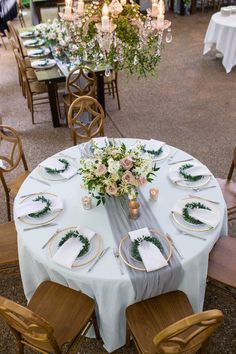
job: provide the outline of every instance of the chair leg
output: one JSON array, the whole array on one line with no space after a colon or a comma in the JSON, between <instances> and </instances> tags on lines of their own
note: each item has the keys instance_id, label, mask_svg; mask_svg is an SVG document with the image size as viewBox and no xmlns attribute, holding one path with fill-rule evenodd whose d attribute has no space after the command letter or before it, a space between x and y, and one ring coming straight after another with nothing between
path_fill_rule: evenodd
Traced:
<instances>
[{"instance_id":1,"label":"chair leg","mask_svg":"<svg viewBox=\"0 0 236 354\"><path fill-rule=\"evenodd\" d=\"M115 81L116 96L117 96L118 109L121 110L120 101L118 87L117 81Z\"/></svg>"},{"instance_id":2,"label":"chair leg","mask_svg":"<svg viewBox=\"0 0 236 354\"><path fill-rule=\"evenodd\" d=\"M113 100L115 97L115 95L114 84L112 80L111 84L112 92Z\"/></svg>"},{"instance_id":3,"label":"chair leg","mask_svg":"<svg viewBox=\"0 0 236 354\"><path fill-rule=\"evenodd\" d=\"M126 346L130 347L130 343L131 333L129 329L128 323L126 323Z\"/></svg>"},{"instance_id":4,"label":"chair leg","mask_svg":"<svg viewBox=\"0 0 236 354\"><path fill-rule=\"evenodd\" d=\"M94 316L92 320L93 325L96 337L96 339L101 339L98 326L97 321L95 313Z\"/></svg>"},{"instance_id":5,"label":"chair leg","mask_svg":"<svg viewBox=\"0 0 236 354\"><path fill-rule=\"evenodd\" d=\"M1 35L1 41L5 49L6 51L7 49L7 48L3 38L1 34L0 37Z\"/></svg>"},{"instance_id":6,"label":"chair leg","mask_svg":"<svg viewBox=\"0 0 236 354\"><path fill-rule=\"evenodd\" d=\"M10 201L10 197L8 193L6 196L7 211L8 221L11 221L11 210Z\"/></svg>"}]
</instances>

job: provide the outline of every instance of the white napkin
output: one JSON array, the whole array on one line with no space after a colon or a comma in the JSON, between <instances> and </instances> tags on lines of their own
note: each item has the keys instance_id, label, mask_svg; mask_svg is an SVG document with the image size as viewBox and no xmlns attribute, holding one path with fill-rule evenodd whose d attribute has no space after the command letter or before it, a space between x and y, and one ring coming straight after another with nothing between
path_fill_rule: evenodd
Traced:
<instances>
[{"instance_id":1,"label":"white napkin","mask_svg":"<svg viewBox=\"0 0 236 354\"><path fill-rule=\"evenodd\" d=\"M144 144L146 145L145 148L147 150L153 150L157 151L161 148L167 143L153 139L150 139L149 141Z\"/></svg>"},{"instance_id":2,"label":"white napkin","mask_svg":"<svg viewBox=\"0 0 236 354\"><path fill-rule=\"evenodd\" d=\"M102 148L106 147L106 146L108 143L109 142L107 137L100 137L98 138L93 138L92 141L96 144L98 148Z\"/></svg>"},{"instance_id":3,"label":"white napkin","mask_svg":"<svg viewBox=\"0 0 236 354\"><path fill-rule=\"evenodd\" d=\"M141 257L145 267L147 271L148 272L160 269L168 265L168 264L166 260L163 256L158 247L156 247L153 243L145 241L143 241L138 248ZM129 235L132 241L133 241L138 238L144 236L150 236L150 233L147 227L144 228L132 231L129 232Z\"/></svg>"},{"instance_id":4,"label":"white napkin","mask_svg":"<svg viewBox=\"0 0 236 354\"><path fill-rule=\"evenodd\" d=\"M197 209L188 209L189 213L190 216L204 223L205 224L210 226L214 228L217 226L220 220L219 213L214 210L215 211L211 210L200 209L196 208ZM174 207L170 210L180 215L182 215L182 211L186 204L193 201L179 200L178 200ZM206 206L210 208L211 208L210 203L208 202L198 200L194 200L194 202L200 202Z\"/></svg>"},{"instance_id":5,"label":"white napkin","mask_svg":"<svg viewBox=\"0 0 236 354\"><path fill-rule=\"evenodd\" d=\"M65 267L70 268L71 268L74 262L81 250L82 250L83 246L82 242L77 238L72 237L66 241L57 251L53 257L53 260L57 263ZM79 233L86 237L90 241L95 234L95 232L94 231L82 226L78 226L76 229Z\"/></svg>"},{"instance_id":6,"label":"white napkin","mask_svg":"<svg viewBox=\"0 0 236 354\"><path fill-rule=\"evenodd\" d=\"M40 163L39 166L46 168L56 169L59 170L64 168L65 167L64 164L59 161L59 159L54 158L50 158ZM76 173L77 175L77 171L72 165L71 167L71 163L68 161L70 164L70 165L66 171L60 173L58 174L64 178L68 179L72 178ZM63 157L60 158L61 159L63 159Z\"/></svg>"},{"instance_id":7,"label":"white napkin","mask_svg":"<svg viewBox=\"0 0 236 354\"><path fill-rule=\"evenodd\" d=\"M194 164L194 166L185 170L185 174L189 174L194 177L195 176L210 176L211 174L211 173L208 168L204 165L200 164ZM169 176L172 181L175 182L181 181L186 179L181 175L180 176L179 169L181 167L177 166L179 167L175 170L171 170L169 173ZM189 162L190 164L192 163L190 162ZM188 163L187 161L186 163Z\"/></svg>"},{"instance_id":8,"label":"white napkin","mask_svg":"<svg viewBox=\"0 0 236 354\"><path fill-rule=\"evenodd\" d=\"M16 217L18 218L26 216L32 213L38 212L44 208L45 204L40 201L34 201L32 200L37 198L37 194L30 199L16 206ZM59 210L63 209L63 203L60 197L56 196L51 196L48 198L51 202L51 212L55 212Z\"/></svg>"}]
</instances>

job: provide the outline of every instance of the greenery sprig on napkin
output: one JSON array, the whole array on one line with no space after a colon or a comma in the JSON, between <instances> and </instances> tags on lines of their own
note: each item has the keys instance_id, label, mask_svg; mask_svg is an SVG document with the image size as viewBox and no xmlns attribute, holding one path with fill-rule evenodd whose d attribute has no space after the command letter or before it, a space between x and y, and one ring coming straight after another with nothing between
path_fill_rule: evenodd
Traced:
<instances>
[{"instance_id":1,"label":"greenery sprig on napkin","mask_svg":"<svg viewBox=\"0 0 236 354\"><path fill-rule=\"evenodd\" d=\"M67 160L63 159L58 159L58 161L59 161L65 166L61 169L51 168L45 167L46 172L50 174L57 174L65 172L68 168L69 168L70 164Z\"/></svg>"},{"instance_id":2,"label":"greenery sprig on napkin","mask_svg":"<svg viewBox=\"0 0 236 354\"><path fill-rule=\"evenodd\" d=\"M142 261L142 259L139 252L138 248L143 241L147 241L152 243L161 250L162 252L163 248L160 241L155 237L151 236L143 236L134 240L131 245L131 256L135 259L139 261Z\"/></svg>"},{"instance_id":3,"label":"greenery sprig on napkin","mask_svg":"<svg viewBox=\"0 0 236 354\"><path fill-rule=\"evenodd\" d=\"M195 166L192 164L185 164L183 165L179 168L179 174L184 177L184 179L189 181L194 182L199 180L203 178L203 176L201 175L196 176L192 176L192 175L185 172L187 170Z\"/></svg>"},{"instance_id":4,"label":"greenery sprig on napkin","mask_svg":"<svg viewBox=\"0 0 236 354\"><path fill-rule=\"evenodd\" d=\"M145 145L143 145L141 149L144 153L147 153L156 157L158 157L163 152L163 148L161 147L157 150L149 150L145 149Z\"/></svg>"},{"instance_id":5,"label":"greenery sprig on napkin","mask_svg":"<svg viewBox=\"0 0 236 354\"><path fill-rule=\"evenodd\" d=\"M51 201L43 196L38 196L37 198L32 201L38 202L36 201L40 201L43 203L41 204L46 204L44 208L37 212L31 213L30 212L29 216L34 218L38 218L45 215L50 211L51 211L50 205L51 207Z\"/></svg>"},{"instance_id":6,"label":"greenery sprig on napkin","mask_svg":"<svg viewBox=\"0 0 236 354\"><path fill-rule=\"evenodd\" d=\"M58 245L60 247L69 239L73 237L75 238L79 238L79 239L83 245L83 247L81 251L80 252L77 257L80 257L84 255L88 252L90 244L89 240L84 236L80 234L79 233L77 230L69 230L71 231L67 232L65 236L63 236Z\"/></svg>"},{"instance_id":7,"label":"greenery sprig on napkin","mask_svg":"<svg viewBox=\"0 0 236 354\"><path fill-rule=\"evenodd\" d=\"M203 225L204 223L197 219L189 215L189 209L193 209L192 210L197 208L200 209L211 210L210 208L199 202L194 202L190 203L187 203L184 208L183 207L182 213L184 220L192 224L199 225Z\"/></svg>"}]
</instances>

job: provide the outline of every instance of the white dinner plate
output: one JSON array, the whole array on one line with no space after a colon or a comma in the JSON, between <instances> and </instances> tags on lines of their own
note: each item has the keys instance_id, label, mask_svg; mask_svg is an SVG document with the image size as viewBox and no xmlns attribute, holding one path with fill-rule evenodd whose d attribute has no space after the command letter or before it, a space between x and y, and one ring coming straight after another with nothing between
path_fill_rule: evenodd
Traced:
<instances>
[{"instance_id":1,"label":"white dinner plate","mask_svg":"<svg viewBox=\"0 0 236 354\"><path fill-rule=\"evenodd\" d=\"M32 61L31 63L31 67L35 69L48 69L54 67L56 65L56 61L53 59L39 59L41 60Z\"/></svg>"},{"instance_id":2,"label":"white dinner plate","mask_svg":"<svg viewBox=\"0 0 236 354\"><path fill-rule=\"evenodd\" d=\"M43 57L48 55L50 53L50 49L48 48L38 48L36 49L32 49L27 51L27 55L30 57L35 57L35 58L39 57Z\"/></svg>"},{"instance_id":3,"label":"white dinner plate","mask_svg":"<svg viewBox=\"0 0 236 354\"><path fill-rule=\"evenodd\" d=\"M40 176L45 179L53 181L59 181L66 180L68 179L59 174L51 174L47 172L44 166L38 166L37 171ZM63 159L69 162L70 166L69 166L67 171L69 171L70 167L75 168L73 169L78 169L78 167L75 161L74 160L69 158L70 157L58 156L54 156L56 157L51 157L51 159L60 160L58 159Z\"/></svg>"},{"instance_id":4,"label":"white dinner plate","mask_svg":"<svg viewBox=\"0 0 236 354\"><path fill-rule=\"evenodd\" d=\"M193 224L185 220L182 215L178 214L179 213L172 212L171 214L175 223L176 223L177 227L185 231L203 232L208 231L213 229L213 227L209 225L205 224ZM197 203L199 202L210 208L214 213L216 213L218 219L218 223L219 223L221 218L220 211L218 205L215 204L208 201L197 198L186 198L185 200L186 204L195 202Z\"/></svg>"},{"instance_id":5,"label":"white dinner plate","mask_svg":"<svg viewBox=\"0 0 236 354\"><path fill-rule=\"evenodd\" d=\"M21 38L31 38L35 36L33 31L24 31L26 32L21 32L20 35Z\"/></svg>"},{"instance_id":6,"label":"white dinner plate","mask_svg":"<svg viewBox=\"0 0 236 354\"><path fill-rule=\"evenodd\" d=\"M90 241L90 245L89 249L87 253L80 257L77 257L72 267L81 267L86 265L95 259L100 253L103 247L103 244L101 236L97 234L95 234L95 235ZM70 230L74 231L77 227L76 226L72 226L64 229L57 233L55 233L55 235L50 241L48 244L48 249L49 257L52 258L60 247L58 245L60 241Z\"/></svg>"},{"instance_id":7,"label":"white dinner plate","mask_svg":"<svg viewBox=\"0 0 236 354\"><path fill-rule=\"evenodd\" d=\"M24 46L27 47L36 47L44 45L47 42L43 39L33 38L35 39L30 39L23 42Z\"/></svg>"},{"instance_id":8,"label":"white dinner plate","mask_svg":"<svg viewBox=\"0 0 236 354\"><path fill-rule=\"evenodd\" d=\"M153 162L157 162L162 160L168 157L170 153L170 149L168 145L166 144L165 143L162 147L162 151L158 156L152 155L154 154L149 154L146 152L145 151L144 156L146 155L152 158Z\"/></svg>"},{"instance_id":9,"label":"white dinner plate","mask_svg":"<svg viewBox=\"0 0 236 354\"><path fill-rule=\"evenodd\" d=\"M49 223L54 220L58 217L62 210L57 210L59 211L54 211L47 213L47 214L37 218L33 217L30 217L29 215L22 217L18 218L20 221L26 224L35 225L41 225ZM46 192L44 193L35 193L35 194L25 198L21 201L21 205L22 204L29 201L29 200L33 200L39 196L45 196L47 199L52 200L54 199L52 198L57 198L59 197L55 194Z\"/></svg>"},{"instance_id":10,"label":"white dinner plate","mask_svg":"<svg viewBox=\"0 0 236 354\"><path fill-rule=\"evenodd\" d=\"M201 187L207 184L211 180L211 176L210 175L208 176L204 176L200 179L197 181L182 180L177 182L171 181L175 184L181 187L190 188L190 189L195 188ZM186 164L190 164L194 166L199 165L199 163L192 161L187 161L185 162L177 163L169 168L169 173L172 171L176 171L182 166ZM170 179L172 178L169 175Z\"/></svg>"}]
</instances>

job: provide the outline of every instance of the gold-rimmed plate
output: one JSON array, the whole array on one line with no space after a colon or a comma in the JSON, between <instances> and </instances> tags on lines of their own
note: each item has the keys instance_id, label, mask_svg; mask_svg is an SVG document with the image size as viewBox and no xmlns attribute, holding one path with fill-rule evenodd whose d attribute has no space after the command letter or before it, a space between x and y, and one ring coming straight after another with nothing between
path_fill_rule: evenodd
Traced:
<instances>
[{"instance_id":1,"label":"gold-rimmed plate","mask_svg":"<svg viewBox=\"0 0 236 354\"><path fill-rule=\"evenodd\" d=\"M34 31L23 31L25 32L21 32L20 35L21 38L31 38L35 37Z\"/></svg>"},{"instance_id":2,"label":"gold-rimmed plate","mask_svg":"<svg viewBox=\"0 0 236 354\"><path fill-rule=\"evenodd\" d=\"M59 216L63 209L59 209L61 210L51 211L47 213L47 214L37 218L31 217L28 215L21 217L18 218L22 223L32 225L36 225L34 226L48 224L54 220ZM55 194L47 192L46 192L44 193L36 193L29 196L23 199L20 204L26 203L27 202L31 200L33 200L39 196L46 196L44 197L52 201L56 198L60 198Z\"/></svg>"},{"instance_id":3,"label":"gold-rimmed plate","mask_svg":"<svg viewBox=\"0 0 236 354\"><path fill-rule=\"evenodd\" d=\"M140 265L143 262L137 261L130 255L129 259L128 259L124 249L124 245L126 244L126 248L130 250L131 248L131 242L132 242L129 236L130 235L125 235L121 240L119 246L119 254L124 263L131 268L140 271L145 271L146 273L146 268ZM158 230L149 230L151 234L151 236L157 237L161 242L162 239L166 244L168 249L168 253L165 257L166 261L168 262L172 255L172 245L170 241L163 233Z\"/></svg>"},{"instance_id":4,"label":"gold-rimmed plate","mask_svg":"<svg viewBox=\"0 0 236 354\"><path fill-rule=\"evenodd\" d=\"M37 171L40 177L41 177L44 179L54 181L63 181L68 180L67 178L63 177L64 176L59 173L57 174L51 174L47 172L44 166L40 166L40 164L37 169ZM70 167L76 169L77 171L78 167L74 159L68 157L60 156L54 156L50 158L53 159L57 159L55 160L63 159L68 161L70 165L68 170L69 172Z\"/></svg>"},{"instance_id":5,"label":"gold-rimmed plate","mask_svg":"<svg viewBox=\"0 0 236 354\"><path fill-rule=\"evenodd\" d=\"M203 176L200 180L196 181L192 181L184 180L185 179L175 182L171 179L170 173L173 171L173 172L177 172L180 167L188 163L194 166L199 166L199 163L192 161L187 161L185 162L177 163L169 168L169 177L172 182L176 185L182 187L192 189L201 187L209 183L211 179L211 175Z\"/></svg>"},{"instance_id":6,"label":"gold-rimmed plate","mask_svg":"<svg viewBox=\"0 0 236 354\"><path fill-rule=\"evenodd\" d=\"M89 249L87 253L80 257L77 257L75 261L72 266L74 268L86 266L88 264L98 257L101 252L103 248L103 242L101 237L99 234L95 234L95 235L90 241ZM58 245L60 241L69 231L74 231L78 227L74 226L71 226L73 227L68 227L63 229L56 233L54 237L49 241L48 246L48 253L50 258L52 258L60 247Z\"/></svg>"},{"instance_id":7,"label":"gold-rimmed plate","mask_svg":"<svg viewBox=\"0 0 236 354\"><path fill-rule=\"evenodd\" d=\"M29 39L23 42L23 45L26 47L36 47L44 45L46 42L47 41L43 39L33 38L34 39Z\"/></svg>"},{"instance_id":8,"label":"gold-rimmed plate","mask_svg":"<svg viewBox=\"0 0 236 354\"><path fill-rule=\"evenodd\" d=\"M189 222L184 219L183 215L180 214L172 211L171 214L172 217L174 222L177 226L179 228L185 231L204 232L209 231L214 229L215 228L211 226L204 223L199 225L197 224L193 224ZM218 218L218 222L219 224L221 218L220 211L218 205L212 203L208 201L201 201L197 198L186 198L185 200L184 198L185 204L190 203L196 202L196 203L200 202L211 209L215 214L216 212L216 217Z\"/></svg>"}]
</instances>

